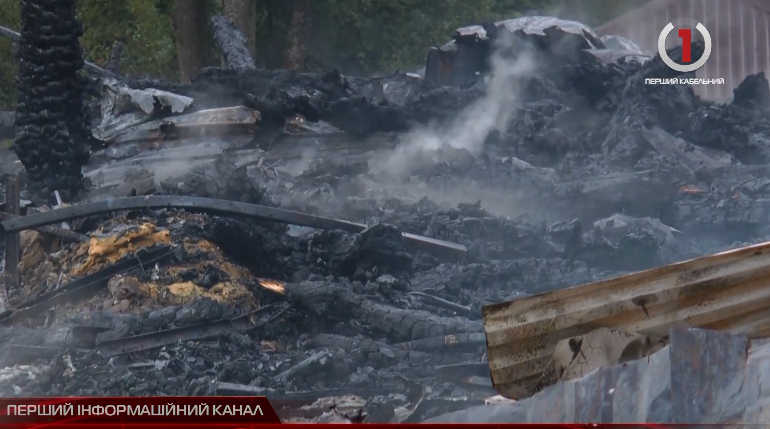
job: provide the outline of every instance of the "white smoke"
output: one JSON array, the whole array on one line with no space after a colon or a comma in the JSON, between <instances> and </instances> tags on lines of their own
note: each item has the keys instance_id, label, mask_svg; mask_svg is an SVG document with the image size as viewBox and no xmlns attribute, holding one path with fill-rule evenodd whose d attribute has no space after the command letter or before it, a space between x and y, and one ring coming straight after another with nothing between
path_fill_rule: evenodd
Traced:
<instances>
[{"instance_id":1,"label":"white smoke","mask_svg":"<svg viewBox=\"0 0 770 429\"><path fill-rule=\"evenodd\" d=\"M434 151L447 146L459 149L465 149L474 154L481 152L484 143L489 134L494 131L504 132L518 105L517 91L533 74L536 68L532 53L522 51L513 56L509 55L514 42L514 36L499 38L490 62L491 70L485 95L461 111L450 124L430 125L417 128L408 133L404 142L387 157L382 167L396 176L419 167L420 161Z\"/></svg>"}]
</instances>

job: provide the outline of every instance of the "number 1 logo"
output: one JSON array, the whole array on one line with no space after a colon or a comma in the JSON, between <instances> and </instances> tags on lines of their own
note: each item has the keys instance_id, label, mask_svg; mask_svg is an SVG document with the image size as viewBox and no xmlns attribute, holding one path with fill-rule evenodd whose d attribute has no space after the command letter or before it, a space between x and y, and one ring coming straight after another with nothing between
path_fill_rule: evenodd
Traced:
<instances>
[{"instance_id":1,"label":"number 1 logo","mask_svg":"<svg viewBox=\"0 0 770 429\"><path fill-rule=\"evenodd\" d=\"M682 41L682 62L687 63L691 63L691 40L692 34L691 29L688 28L678 29L678 34Z\"/></svg>"},{"instance_id":2,"label":"number 1 logo","mask_svg":"<svg viewBox=\"0 0 770 429\"><path fill-rule=\"evenodd\" d=\"M692 72L702 67L708 59L711 53L712 47L712 43L710 35L707 29L699 22L695 27L703 36L705 48L703 54L699 60L691 64L678 64L669 57L666 48L666 39L670 32L675 28L673 23L668 23L660 33L658 41L658 52L661 58L668 67L676 71L684 73L688 72ZM692 30L688 28L680 28L678 34L682 41L682 62L688 63L692 61L691 55Z\"/></svg>"}]
</instances>

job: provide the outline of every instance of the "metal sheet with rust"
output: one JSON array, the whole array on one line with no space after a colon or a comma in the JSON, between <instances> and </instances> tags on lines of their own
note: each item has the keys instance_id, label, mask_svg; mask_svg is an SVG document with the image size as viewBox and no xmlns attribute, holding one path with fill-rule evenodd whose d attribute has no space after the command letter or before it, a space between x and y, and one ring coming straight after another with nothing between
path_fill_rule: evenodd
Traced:
<instances>
[{"instance_id":1,"label":"metal sheet with rust","mask_svg":"<svg viewBox=\"0 0 770 429\"><path fill-rule=\"evenodd\" d=\"M743 334L756 338L770 336L770 275L770 242L760 244L580 286L526 297L483 307L483 319L488 348L490 370L495 387L500 394L516 399L527 395L531 388L539 382L549 365L556 343L560 340L586 334L599 327L609 327L661 338L667 336L670 328L691 326Z\"/></svg>"}]
</instances>

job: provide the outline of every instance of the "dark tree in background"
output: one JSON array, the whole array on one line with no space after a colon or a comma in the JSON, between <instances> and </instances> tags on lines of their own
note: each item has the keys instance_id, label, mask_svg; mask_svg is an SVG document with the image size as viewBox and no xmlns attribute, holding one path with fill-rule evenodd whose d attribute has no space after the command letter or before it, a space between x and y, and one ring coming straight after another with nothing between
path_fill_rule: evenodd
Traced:
<instances>
[{"instance_id":1,"label":"dark tree in background","mask_svg":"<svg viewBox=\"0 0 770 429\"><path fill-rule=\"evenodd\" d=\"M180 78L181 82L189 82L194 75L202 68L211 64L211 57L213 45L206 6L206 0L175 0L172 16Z\"/></svg>"},{"instance_id":2,"label":"dark tree in background","mask_svg":"<svg viewBox=\"0 0 770 429\"><path fill-rule=\"evenodd\" d=\"M457 27L516 17L534 8L565 18L577 19L591 26L598 26L649 1L645 0L293 0L76 0L77 12L86 33L80 40L89 60L104 67L108 62L115 40L125 45L120 71L133 75L146 75L173 80L189 80L201 67L220 64L210 34L210 16L221 13L231 18L242 31L258 65L265 68L298 67L306 71L321 72L337 69L347 75L365 75L417 70L425 65L425 56L430 46L441 46L449 40ZM17 71L16 61L0 61L0 110L15 110L16 95L13 81ZM20 28L19 0L0 0L0 24L15 29ZM0 58L11 58L12 42L0 36ZM309 11L300 6L312 5Z\"/></svg>"},{"instance_id":3,"label":"dark tree in background","mask_svg":"<svg viewBox=\"0 0 770 429\"><path fill-rule=\"evenodd\" d=\"M15 152L25 167L33 189L43 193L49 198L54 190L58 190L67 197L76 195L83 187L82 169L89 157L88 145L92 137L87 125L83 97L86 84L85 77L79 73L83 66L83 55L79 41L83 30L75 17L74 0L20 0L21 22L21 41L18 52L19 66L17 81L16 139Z\"/></svg>"},{"instance_id":4,"label":"dark tree in background","mask_svg":"<svg viewBox=\"0 0 770 429\"><path fill-rule=\"evenodd\" d=\"M293 0L293 5L291 19L287 36L283 65L283 68L293 70L302 70L304 69L308 48L309 34L311 22L312 5L310 0Z\"/></svg>"},{"instance_id":5,"label":"dark tree in background","mask_svg":"<svg viewBox=\"0 0 770 429\"><path fill-rule=\"evenodd\" d=\"M247 42L247 46L253 58L256 54L256 43L255 39L257 19L257 0L222 0L222 13L233 21L246 38Z\"/></svg>"}]
</instances>

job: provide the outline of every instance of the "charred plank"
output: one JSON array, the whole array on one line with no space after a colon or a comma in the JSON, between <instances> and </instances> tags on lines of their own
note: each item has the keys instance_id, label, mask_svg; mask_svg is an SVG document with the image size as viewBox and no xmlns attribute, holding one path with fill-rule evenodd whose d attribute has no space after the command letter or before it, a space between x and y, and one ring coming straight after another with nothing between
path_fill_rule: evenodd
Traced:
<instances>
[{"instance_id":1,"label":"charred plank","mask_svg":"<svg viewBox=\"0 0 770 429\"><path fill-rule=\"evenodd\" d=\"M299 304L312 313L340 321L355 319L374 333L380 334L397 341L409 341L436 336L481 331L482 326L480 322L458 317L441 317L425 311L405 309L374 302L334 283L305 281L297 284L286 284L284 289L287 296L297 300Z\"/></svg>"},{"instance_id":2,"label":"charred plank","mask_svg":"<svg viewBox=\"0 0 770 429\"><path fill-rule=\"evenodd\" d=\"M152 349L175 343L213 337L235 331L244 331L260 326L273 318L273 311L279 306L269 305L244 315L231 319L224 319L212 322L207 322L176 328L168 329L150 333L104 341L98 343L98 350L104 357L111 357L129 353Z\"/></svg>"}]
</instances>

